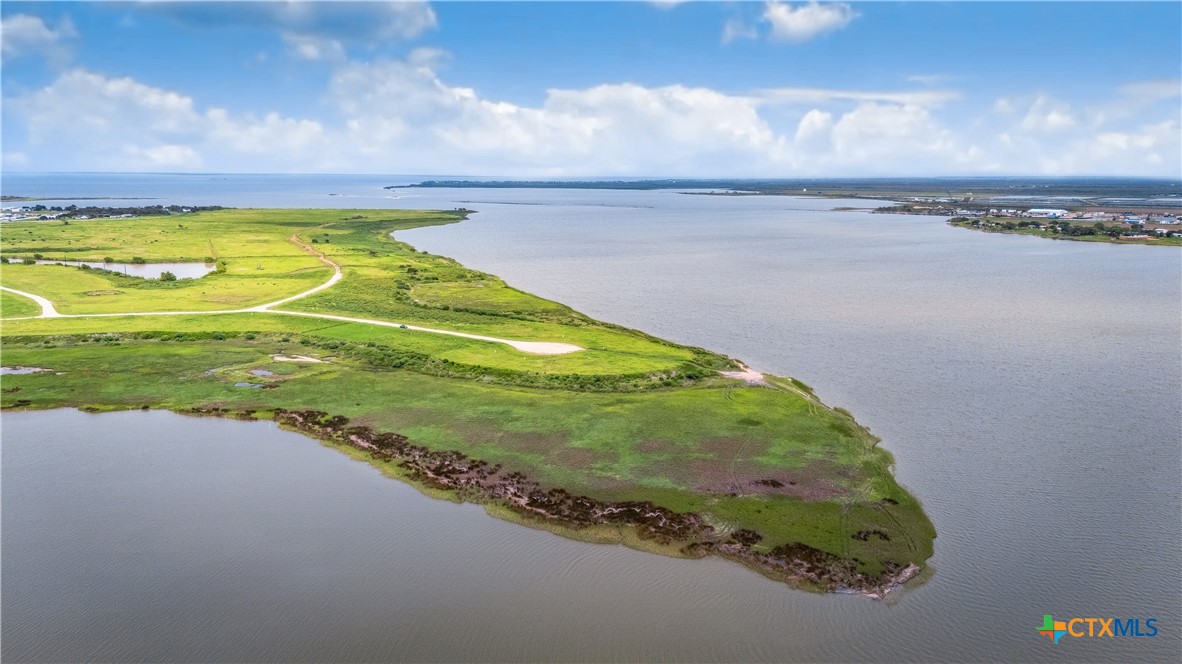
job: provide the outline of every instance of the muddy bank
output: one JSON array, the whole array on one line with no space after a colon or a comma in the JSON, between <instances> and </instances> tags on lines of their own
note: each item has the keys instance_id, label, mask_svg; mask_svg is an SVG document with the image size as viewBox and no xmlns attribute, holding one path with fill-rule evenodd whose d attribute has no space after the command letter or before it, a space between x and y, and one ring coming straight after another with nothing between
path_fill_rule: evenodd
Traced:
<instances>
[{"instance_id":1,"label":"muddy bank","mask_svg":"<svg viewBox=\"0 0 1182 664\"><path fill-rule=\"evenodd\" d=\"M315 438L361 450L380 462L393 462L406 471L410 479L428 488L445 491L464 501L502 506L532 521L578 530L601 526L615 527L634 534L637 539L654 543L686 557L718 556L739 562L771 578L808 589L829 592L851 592L878 598L915 576L920 571L917 566L886 562L884 573L877 577L856 571L858 560L847 559L798 543L784 544L765 551L757 548L763 537L752 530L738 530L728 534L719 532L697 513L678 513L645 501L610 502L572 494L561 488L545 488L524 475L457 452L435 451L413 444L402 434L375 431L367 426L351 426L347 418L319 411L274 409L272 418L281 425ZM181 411L187 414L256 419L255 410L236 411L218 407L199 407Z\"/></svg>"}]
</instances>

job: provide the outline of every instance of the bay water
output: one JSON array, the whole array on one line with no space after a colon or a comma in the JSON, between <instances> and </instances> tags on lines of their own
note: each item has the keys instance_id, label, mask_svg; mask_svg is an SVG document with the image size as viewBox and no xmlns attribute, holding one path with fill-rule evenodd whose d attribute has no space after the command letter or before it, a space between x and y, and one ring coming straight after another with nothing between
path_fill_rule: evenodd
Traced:
<instances>
[{"instance_id":1,"label":"bay water","mask_svg":"<svg viewBox=\"0 0 1182 664\"><path fill-rule=\"evenodd\" d=\"M803 379L829 404L848 408L896 456L896 476L923 502L938 531L931 580L884 601L804 594L726 562L673 560L616 547L573 542L487 517L480 508L435 501L313 442L265 423L194 420L165 413L6 413L3 417L3 656L11 661L371 661L538 660L755 661L1177 661L1182 651L1182 253L1173 248L1069 242L950 229L939 217L880 215L842 207L875 207L876 202L784 197L690 195L673 191L382 189L412 176L48 175L5 175L4 194L150 197L162 203L267 207L464 208L478 210L467 223L402 232L399 238L605 320L736 356L757 369ZM1064 638L1056 645L1036 632L1045 615L1157 619L1153 638Z\"/></svg>"}]
</instances>

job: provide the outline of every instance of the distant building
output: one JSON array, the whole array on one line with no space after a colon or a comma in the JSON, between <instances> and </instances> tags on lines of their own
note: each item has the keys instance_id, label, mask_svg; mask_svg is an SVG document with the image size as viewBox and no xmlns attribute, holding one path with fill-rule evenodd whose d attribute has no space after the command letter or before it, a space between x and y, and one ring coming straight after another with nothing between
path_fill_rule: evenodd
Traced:
<instances>
[{"instance_id":1,"label":"distant building","mask_svg":"<svg viewBox=\"0 0 1182 664\"><path fill-rule=\"evenodd\" d=\"M1063 209L1045 209L1038 208L1034 209L1028 209L1027 214L1032 217L1045 218L1059 218L1068 214L1068 211Z\"/></svg>"}]
</instances>

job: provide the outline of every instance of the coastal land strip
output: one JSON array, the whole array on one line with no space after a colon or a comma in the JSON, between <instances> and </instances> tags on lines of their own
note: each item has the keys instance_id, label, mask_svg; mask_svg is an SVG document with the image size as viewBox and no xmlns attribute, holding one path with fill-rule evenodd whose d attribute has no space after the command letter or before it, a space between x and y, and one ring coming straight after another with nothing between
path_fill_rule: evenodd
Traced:
<instances>
[{"instance_id":1,"label":"coastal land strip","mask_svg":"<svg viewBox=\"0 0 1182 664\"><path fill-rule=\"evenodd\" d=\"M978 231L1028 235L1047 239L1182 247L1182 181L1147 178L1055 178L953 177L949 178L776 179L555 180L551 181L499 180L431 180L405 185L391 185L385 189L420 188L521 188L643 190L673 190L685 195L736 197L773 196L890 201L894 204L874 210L881 213L946 217L950 226ZM839 207L835 210L850 210L862 208Z\"/></svg>"},{"instance_id":2,"label":"coastal land strip","mask_svg":"<svg viewBox=\"0 0 1182 664\"><path fill-rule=\"evenodd\" d=\"M412 247L393 236L401 230L464 221L467 211L221 209L136 217L5 222L0 242L0 349L4 370L0 407L6 410L73 407L89 411L162 408L197 416L275 420L440 498L481 503L490 514L581 540L616 543L676 557L719 556L806 590L881 595L924 573L936 534L921 505L893 478L891 454L845 410L828 408L799 380L755 372L734 359L590 318L568 307L515 289L500 279ZM119 263L180 263L206 262L217 268L199 279L146 279L117 272ZM38 264L36 260L90 261L107 267Z\"/></svg>"}]
</instances>

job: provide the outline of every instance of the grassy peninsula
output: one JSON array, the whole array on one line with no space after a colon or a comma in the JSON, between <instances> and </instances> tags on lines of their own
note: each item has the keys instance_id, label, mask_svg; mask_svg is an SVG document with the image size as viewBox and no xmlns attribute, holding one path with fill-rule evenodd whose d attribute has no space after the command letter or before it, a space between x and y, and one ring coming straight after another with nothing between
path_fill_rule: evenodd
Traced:
<instances>
[{"instance_id":1,"label":"grassy peninsula","mask_svg":"<svg viewBox=\"0 0 1182 664\"><path fill-rule=\"evenodd\" d=\"M722 556L804 589L880 594L920 573L932 552L935 531L918 502L894 481L891 455L846 412L827 408L798 380L754 373L730 358L589 318L567 307L512 288L500 279L414 248L392 236L402 229L463 221L464 213L373 210L218 210L173 216L5 223L0 241L0 332L4 366L45 369L3 376L3 409L81 408L90 411L159 407L195 415L277 420L439 497L483 503L491 514L580 539L621 543L671 556ZM26 263L37 253L47 260L213 262L217 271L198 279L145 279L93 268Z\"/></svg>"}]
</instances>

